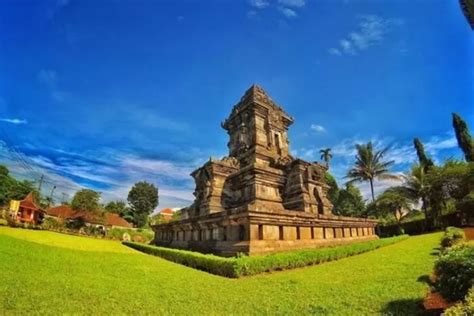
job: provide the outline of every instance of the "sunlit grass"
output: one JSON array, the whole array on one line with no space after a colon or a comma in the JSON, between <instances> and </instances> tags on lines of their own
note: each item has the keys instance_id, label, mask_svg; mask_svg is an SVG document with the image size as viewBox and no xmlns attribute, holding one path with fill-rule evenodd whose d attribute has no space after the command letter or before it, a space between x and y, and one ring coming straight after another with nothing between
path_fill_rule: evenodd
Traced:
<instances>
[{"instance_id":1,"label":"sunlit grass","mask_svg":"<svg viewBox=\"0 0 474 316\"><path fill-rule=\"evenodd\" d=\"M61 314L65 313L110 314L122 313L140 314L298 314L367 315L385 313L408 315L418 312L418 304L427 290L427 285L420 280L432 270L434 258L431 251L438 245L440 234L433 234L411 237L407 240L364 254L316 266L239 279L228 279L189 268L131 250L115 242L64 235L41 231L32 231L20 229L0 228L0 312L8 314L31 313Z\"/></svg>"},{"instance_id":2,"label":"sunlit grass","mask_svg":"<svg viewBox=\"0 0 474 316\"><path fill-rule=\"evenodd\" d=\"M106 252L133 253L133 251L122 246L119 241L103 240L84 236L77 236L53 232L47 231L23 229L18 228L14 229L4 226L0 226L0 235L8 236L24 240L47 245L57 247L79 250Z\"/></svg>"}]
</instances>

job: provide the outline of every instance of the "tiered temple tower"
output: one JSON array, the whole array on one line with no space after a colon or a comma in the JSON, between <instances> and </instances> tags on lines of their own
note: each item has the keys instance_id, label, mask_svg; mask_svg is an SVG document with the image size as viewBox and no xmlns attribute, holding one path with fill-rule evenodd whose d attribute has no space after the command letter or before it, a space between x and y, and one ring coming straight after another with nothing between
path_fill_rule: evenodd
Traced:
<instances>
[{"instance_id":1,"label":"tiered temple tower","mask_svg":"<svg viewBox=\"0 0 474 316\"><path fill-rule=\"evenodd\" d=\"M210 160L191 174L196 181L195 202L190 206L182 210L182 220L155 226L155 244L196 250L224 255L232 255L238 252L254 254L348 242L353 240L378 238L374 235L375 221L363 219L335 217L331 214L332 205L327 198L328 186L325 182L326 166L293 158L289 152L288 128L293 123L293 119L267 95L261 87L253 84L233 108L229 118L223 122L222 126L229 134L229 155L219 160Z\"/></svg>"}]
</instances>

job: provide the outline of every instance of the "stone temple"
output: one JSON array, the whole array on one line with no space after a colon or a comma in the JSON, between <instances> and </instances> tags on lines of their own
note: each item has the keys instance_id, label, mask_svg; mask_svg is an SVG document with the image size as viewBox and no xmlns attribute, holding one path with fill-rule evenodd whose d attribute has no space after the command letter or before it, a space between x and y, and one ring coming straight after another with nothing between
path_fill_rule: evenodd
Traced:
<instances>
[{"instance_id":1,"label":"stone temple","mask_svg":"<svg viewBox=\"0 0 474 316\"><path fill-rule=\"evenodd\" d=\"M156 245L214 253L223 256L231 256L241 252L249 255L318 247L379 238L375 234L376 221L367 219L334 216L332 212L332 205L327 196L329 187L325 181L326 166L315 162L307 162L291 156L289 150L288 129L294 119L272 100L261 87L253 84L233 108L230 115L222 124L229 136L229 155L219 160L211 159L191 174L196 183L194 204L181 210L181 220L154 226L155 237L154 241Z\"/></svg>"}]
</instances>

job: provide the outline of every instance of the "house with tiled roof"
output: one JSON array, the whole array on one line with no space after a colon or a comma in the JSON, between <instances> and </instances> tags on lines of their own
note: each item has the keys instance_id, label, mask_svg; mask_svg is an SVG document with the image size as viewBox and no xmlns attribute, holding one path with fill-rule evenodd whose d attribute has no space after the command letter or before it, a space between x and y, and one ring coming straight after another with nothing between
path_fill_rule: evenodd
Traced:
<instances>
[{"instance_id":1,"label":"house with tiled roof","mask_svg":"<svg viewBox=\"0 0 474 316\"><path fill-rule=\"evenodd\" d=\"M128 222L117 214L111 213L105 213L101 215L90 212L81 212L73 210L70 206L66 205L59 205L61 206L52 207L47 210L47 216L57 219L66 220L81 220L88 225L92 225L100 227L115 228L133 228L133 225Z\"/></svg>"},{"instance_id":2,"label":"house with tiled roof","mask_svg":"<svg viewBox=\"0 0 474 316\"><path fill-rule=\"evenodd\" d=\"M105 216L106 225L111 228L133 228L133 225L125 220L125 219L114 213L106 213Z\"/></svg>"},{"instance_id":3,"label":"house with tiled roof","mask_svg":"<svg viewBox=\"0 0 474 316\"><path fill-rule=\"evenodd\" d=\"M46 212L44 211L38 203L33 193L29 193L25 198L19 202L19 206L17 211L13 214L13 218L18 222L35 224L36 225L41 223L43 219Z\"/></svg>"}]
</instances>

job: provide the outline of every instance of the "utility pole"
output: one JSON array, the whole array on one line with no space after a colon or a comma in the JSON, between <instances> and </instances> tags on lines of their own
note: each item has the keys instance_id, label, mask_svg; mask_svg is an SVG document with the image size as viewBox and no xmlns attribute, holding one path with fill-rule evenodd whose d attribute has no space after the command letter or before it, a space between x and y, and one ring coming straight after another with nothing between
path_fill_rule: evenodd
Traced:
<instances>
[{"instance_id":1,"label":"utility pole","mask_svg":"<svg viewBox=\"0 0 474 316\"><path fill-rule=\"evenodd\" d=\"M62 199L61 204L65 204L66 200L66 198L67 194L63 192L62 195Z\"/></svg>"},{"instance_id":2,"label":"utility pole","mask_svg":"<svg viewBox=\"0 0 474 316\"><path fill-rule=\"evenodd\" d=\"M39 180L38 191L38 192L41 197L41 190L44 179L44 175L42 174Z\"/></svg>"},{"instance_id":3,"label":"utility pole","mask_svg":"<svg viewBox=\"0 0 474 316\"><path fill-rule=\"evenodd\" d=\"M53 200L53 197L54 191L56 188L56 186L53 186L52 188L48 202L48 208L49 208Z\"/></svg>"}]
</instances>

